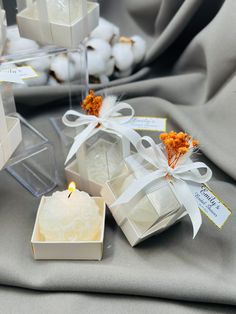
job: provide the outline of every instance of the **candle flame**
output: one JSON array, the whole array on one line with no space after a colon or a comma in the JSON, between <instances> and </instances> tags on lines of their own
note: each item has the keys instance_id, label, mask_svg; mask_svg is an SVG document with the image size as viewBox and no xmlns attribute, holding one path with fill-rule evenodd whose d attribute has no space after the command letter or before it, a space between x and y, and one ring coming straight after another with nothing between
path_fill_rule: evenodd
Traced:
<instances>
[{"instance_id":1,"label":"candle flame","mask_svg":"<svg viewBox=\"0 0 236 314\"><path fill-rule=\"evenodd\" d=\"M69 185L68 186L68 191L71 193L75 191L76 189L76 183L72 181L72 183L71 181Z\"/></svg>"}]
</instances>

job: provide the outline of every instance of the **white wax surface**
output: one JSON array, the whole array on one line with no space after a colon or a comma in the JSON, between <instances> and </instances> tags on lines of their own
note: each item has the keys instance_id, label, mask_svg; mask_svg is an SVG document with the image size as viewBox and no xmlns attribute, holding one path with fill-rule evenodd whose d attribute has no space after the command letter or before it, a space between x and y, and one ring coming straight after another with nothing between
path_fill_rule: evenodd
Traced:
<instances>
[{"instance_id":1,"label":"white wax surface","mask_svg":"<svg viewBox=\"0 0 236 314\"><path fill-rule=\"evenodd\" d=\"M86 159L87 163L88 174L89 180L93 181L99 184L104 184L109 178L109 170L111 175L114 171L119 165L120 161L120 157L121 151L120 153L119 147L115 147L115 145L111 151L111 143L103 139L99 139L96 144L92 146L90 150L87 153Z\"/></svg>"},{"instance_id":2,"label":"white wax surface","mask_svg":"<svg viewBox=\"0 0 236 314\"><path fill-rule=\"evenodd\" d=\"M166 183L161 186L152 192L147 194L143 194L143 196L140 200L136 202L132 201L129 204L120 206L119 210L133 222L135 226L137 231L141 234L145 232L154 224L162 219L166 216L177 211L181 206L168 184ZM135 176L132 174L127 175L127 169L124 168L122 173L115 179L111 181L111 187L113 191L117 197L121 195L135 180ZM142 177L142 169L138 168L136 171L136 177L138 178Z\"/></svg>"},{"instance_id":3,"label":"white wax surface","mask_svg":"<svg viewBox=\"0 0 236 314\"><path fill-rule=\"evenodd\" d=\"M96 203L87 193L76 190L72 193L70 198L68 200L68 191L56 192L49 198L48 197L40 213L39 222L40 233L45 241L86 241L99 240L101 232L102 217L99 212L99 208Z\"/></svg>"}]
</instances>

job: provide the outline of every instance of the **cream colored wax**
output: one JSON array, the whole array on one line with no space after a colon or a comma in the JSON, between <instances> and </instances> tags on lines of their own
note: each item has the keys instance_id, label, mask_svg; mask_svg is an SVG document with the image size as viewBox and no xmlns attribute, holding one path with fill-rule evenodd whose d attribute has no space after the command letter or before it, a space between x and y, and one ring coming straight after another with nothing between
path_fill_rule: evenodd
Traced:
<instances>
[{"instance_id":1,"label":"cream colored wax","mask_svg":"<svg viewBox=\"0 0 236 314\"><path fill-rule=\"evenodd\" d=\"M99 208L94 199L93 199L86 193L75 190L68 199L69 191L56 192L50 197L45 199L46 201L40 213L39 222L40 233L45 241L85 241L100 240L102 218L99 212Z\"/></svg>"}]
</instances>

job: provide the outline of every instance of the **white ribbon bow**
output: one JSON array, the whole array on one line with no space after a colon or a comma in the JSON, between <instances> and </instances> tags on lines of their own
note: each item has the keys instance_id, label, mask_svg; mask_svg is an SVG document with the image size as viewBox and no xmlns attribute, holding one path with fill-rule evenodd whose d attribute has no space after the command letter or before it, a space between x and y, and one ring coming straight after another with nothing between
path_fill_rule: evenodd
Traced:
<instances>
[{"instance_id":1,"label":"white ribbon bow","mask_svg":"<svg viewBox=\"0 0 236 314\"><path fill-rule=\"evenodd\" d=\"M106 108L109 110L101 110L99 117L92 115L88 115L72 110L68 110L63 117L62 120L65 125L69 127L77 127L87 125L87 127L74 138L74 142L69 152L65 164L69 161L78 150L83 143L88 139L94 135L100 130L113 130L120 134L126 138L135 146L139 140L141 138L139 134L132 129L124 125L131 120L134 116L134 110L129 104L122 102L116 103L116 97L112 96L109 96L102 100L109 104L109 101L111 105ZM128 109L131 113L126 116L122 116L120 111L124 109ZM74 116L78 118L74 121L68 120L68 116ZM96 126L101 125L98 127Z\"/></svg>"},{"instance_id":2,"label":"white ribbon bow","mask_svg":"<svg viewBox=\"0 0 236 314\"><path fill-rule=\"evenodd\" d=\"M168 164L167 158L161 149L150 137L142 137L136 146L137 150L142 157L153 165L157 170L154 171L134 181L126 190L112 205L112 207L128 202L133 199L135 195L152 184L159 179L167 177L174 186L174 191L178 200L180 201L185 208L191 220L193 227L193 238L195 237L202 223L201 214L196 201L188 185L185 181L190 181L198 183L205 183L210 180L212 173L211 169L207 165L202 162L191 162L189 156L173 169ZM151 147L145 148L143 144L145 140ZM198 169L205 169L205 174L201 175Z\"/></svg>"}]
</instances>

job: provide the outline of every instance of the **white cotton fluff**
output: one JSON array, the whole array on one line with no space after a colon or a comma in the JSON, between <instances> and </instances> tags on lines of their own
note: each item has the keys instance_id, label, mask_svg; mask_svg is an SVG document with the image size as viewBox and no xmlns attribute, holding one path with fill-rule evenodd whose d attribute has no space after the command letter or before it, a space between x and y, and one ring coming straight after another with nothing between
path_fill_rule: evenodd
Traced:
<instances>
[{"instance_id":1,"label":"white cotton fluff","mask_svg":"<svg viewBox=\"0 0 236 314\"><path fill-rule=\"evenodd\" d=\"M106 62L110 57L111 55L111 47L109 43L103 39L99 38L93 38L87 41L89 42L85 43L89 50L94 50L100 54Z\"/></svg>"},{"instance_id":2,"label":"white cotton fluff","mask_svg":"<svg viewBox=\"0 0 236 314\"><path fill-rule=\"evenodd\" d=\"M102 105L101 107L99 116L105 118L107 118L109 116L111 109L115 107L117 100L117 98L118 97L110 95L112 96L106 96L103 100Z\"/></svg>"},{"instance_id":3,"label":"white cotton fluff","mask_svg":"<svg viewBox=\"0 0 236 314\"><path fill-rule=\"evenodd\" d=\"M76 70L74 64L70 63L66 55L62 54L57 56L52 60L50 68L58 79L63 82L71 80L73 80L76 74Z\"/></svg>"},{"instance_id":4,"label":"white cotton fluff","mask_svg":"<svg viewBox=\"0 0 236 314\"><path fill-rule=\"evenodd\" d=\"M110 43L113 42L117 41L120 31L119 33L119 28L113 24L103 18L100 18L98 27L93 30L90 35L91 38L100 38Z\"/></svg>"},{"instance_id":5,"label":"white cotton fluff","mask_svg":"<svg viewBox=\"0 0 236 314\"><path fill-rule=\"evenodd\" d=\"M30 61L28 61L27 64L33 68L36 72L41 72L48 71L50 66L50 61L49 57L43 57Z\"/></svg>"},{"instance_id":6,"label":"white cotton fluff","mask_svg":"<svg viewBox=\"0 0 236 314\"><path fill-rule=\"evenodd\" d=\"M13 40L8 43L7 50L8 54L15 54L24 51L33 51L38 50L39 46L37 43L31 40L23 38L21 38Z\"/></svg>"},{"instance_id":7,"label":"white cotton fluff","mask_svg":"<svg viewBox=\"0 0 236 314\"><path fill-rule=\"evenodd\" d=\"M51 86L57 86L61 84L54 78L55 77L50 76L48 81L48 85Z\"/></svg>"},{"instance_id":8,"label":"white cotton fluff","mask_svg":"<svg viewBox=\"0 0 236 314\"><path fill-rule=\"evenodd\" d=\"M145 43L144 39L137 35L133 36L131 38L132 42L133 40L132 46L132 50L134 57L134 61L136 64L141 62L143 59L145 55L146 51L146 41Z\"/></svg>"},{"instance_id":9,"label":"white cotton fluff","mask_svg":"<svg viewBox=\"0 0 236 314\"><path fill-rule=\"evenodd\" d=\"M125 43L117 43L113 46L112 50L112 54L115 60L115 66L121 71L125 71L132 67L132 66L134 62L134 56L132 50L131 44Z\"/></svg>"},{"instance_id":10,"label":"white cotton fluff","mask_svg":"<svg viewBox=\"0 0 236 314\"><path fill-rule=\"evenodd\" d=\"M110 76L114 73L115 61L114 57L111 57L106 63L106 70L105 74L108 76Z\"/></svg>"},{"instance_id":11,"label":"white cotton fluff","mask_svg":"<svg viewBox=\"0 0 236 314\"><path fill-rule=\"evenodd\" d=\"M97 51L89 50L88 51L88 56L87 54L88 60L88 72L89 74L94 76L98 76L105 73L106 67L106 63L104 59L102 57Z\"/></svg>"}]
</instances>

